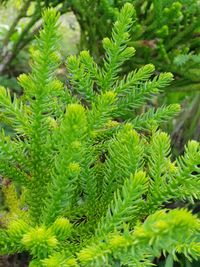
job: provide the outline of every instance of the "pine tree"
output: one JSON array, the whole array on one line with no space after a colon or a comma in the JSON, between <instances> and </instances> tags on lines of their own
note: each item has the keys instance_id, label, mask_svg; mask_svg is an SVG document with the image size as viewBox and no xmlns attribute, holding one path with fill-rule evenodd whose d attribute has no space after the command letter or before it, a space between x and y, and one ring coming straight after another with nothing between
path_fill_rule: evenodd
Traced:
<instances>
[{"instance_id":1,"label":"pine tree","mask_svg":"<svg viewBox=\"0 0 200 267\"><path fill-rule=\"evenodd\" d=\"M166 203L172 203L177 200L184 201L193 201L200 198L200 144L191 140L185 148L185 154L176 160L171 160L170 137L157 128L161 123L174 117L179 111L179 105L172 105L155 110L151 109L137 117L138 110L149 100L171 82L173 78L169 72L154 76L154 66L149 64L122 77L120 72L122 65L134 55L135 49L127 45L130 35L130 29L135 18L135 12L132 4L126 4L121 10L112 29L112 37L103 39L105 54L103 66L98 66L87 50L82 52L77 56L70 56L67 60L68 77L69 83L68 88L56 78L56 71L61 63L59 52L58 15L55 10L49 9L43 13L43 28L32 56L32 73L19 76L19 82L25 91L21 98L12 98L8 89L0 88L0 108L2 120L13 129L15 134L11 138L2 131L0 138L0 175L4 177L3 189L7 210L2 219L0 233L0 255L8 255L25 251L31 256L30 267L76 266L114 266L118 261L120 266L149 266L155 257L168 254L175 259L181 253L190 260L198 258L200 254L199 231L199 219L186 209L166 209Z\"/></svg>"}]
</instances>

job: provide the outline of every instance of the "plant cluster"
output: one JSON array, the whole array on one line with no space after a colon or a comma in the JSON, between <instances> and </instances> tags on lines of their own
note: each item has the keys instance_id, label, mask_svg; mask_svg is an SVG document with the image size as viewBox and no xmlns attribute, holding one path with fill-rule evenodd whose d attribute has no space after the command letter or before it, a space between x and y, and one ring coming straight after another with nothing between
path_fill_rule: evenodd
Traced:
<instances>
[{"instance_id":1,"label":"plant cluster","mask_svg":"<svg viewBox=\"0 0 200 267\"><path fill-rule=\"evenodd\" d=\"M175 74L175 78L164 99L160 100L162 104L178 102L183 102L186 98L185 109L179 118L179 123L173 128L172 139L179 152L182 152L182 148L187 140L193 139L199 140L200 126L199 118L200 112L199 100L200 102L199 87L200 74L199 71L200 64L199 51L200 44L199 39L200 19L199 0L179 0L175 1L167 0L128 0L135 6L137 19L134 26L131 30L130 44L134 46L137 50L135 57L128 66L124 66L124 74L131 69L138 68L151 61L155 66L157 72L168 71ZM103 0L97 1L91 0L83 1L79 0L63 1L52 0L44 1L26 0L28 1L20 1L20 7L17 15L10 26L9 30L4 31L0 46L0 69L1 79L4 84L10 84L14 90L18 88L10 77L15 76L24 71L24 62L27 62L27 53L24 49L34 40L34 35L38 33L41 25L40 22L42 11L49 6L54 7L60 11L60 13L73 12L80 26L80 42L78 46L80 50L84 49L90 51L96 62L101 63L103 56L103 50L101 45L101 41L104 36L110 37L110 28L117 15L118 11L127 0ZM11 0L5 0L0 3L10 3ZM27 21L23 27L22 23L23 20ZM92 10L92 12L86 12L86 10Z\"/></svg>"},{"instance_id":2,"label":"plant cluster","mask_svg":"<svg viewBox=\"0 0 200 267\"><path fill-rule=\"evenodd\" d=\"M71 56L67 59L68 79L69 83L67 87L56 78L56 71L61 62L59 55L58 13L51 8L43 13L43 29L32 53L31 73L21 75L18 80L24 91L23 96L11 98L10 91L0 87L0 109L2 121L12 128L15 134L11 137L2 131L0 135L0 174L3 178L2 186L7 207L1 219L0 240L0 254L5 255L27 251L30 256L29 266L55 267L60 266L150 266L156 257L171 255L175 261L180 253L190 260L200 257L199 229L200 221L195 215L183 208L170 210L169 205L177 201L193 201L200 198L200 143L191 140L185 147L185 154L173 161L171 157L170 136L157 128L162 122L172 119L180 110L180 106L175 104L161 107L156 110L152 108L138 116L138 112L143 105L172 81L172 73L163 73L155 77L153 64L146 65L121 77L121 69L124 63L135 55L135 49L128 46L131 28L136 16L134 8L131 4L126 4L121 10L113 27L111 38L103 38L103 44L105 55L102 66L98 66L87 51L81 52L79 56Z\"/></svg>"},{"instance_id":3,"label":"plant cluster","mask_svg":"<svg viewBox=\"0 0 200 267\"><path fill-rule=\"evenodd\" d=\"M173 131L172 135L173 141L173 145L178 148L179 153L183 151L184 143L192 138L199 140L200 136L200 104L199 106L200 99L199 88L200 74L199 70L200 66L199 61L200 44L199 40L200 22L200 4L198 0L191 0L187 1L183 0L176 1L156 0L131 0L127 1L134 4L136 10L137 18L131 32L131 38L130 43L136 48L137 52L130 64L125 66L125 71L139 67L150 62L154 64L157 71L161 72L166 71L170 71L175 75L175 79L170 87L165 93L165 97L158 101L162 103L184 102L185 110L178 119L176 127L171 127ZM81 5L80 1L74 1L80 5L74 6L73 10L79 22L81 30L81 47L89 50L99 62L102 58L101 39L105 36L110 36L109 26L115 18L117 11L126 1L114 1L102 0L100 6L98 1L88 1L83 8L77 9ZM95 15L91 16L84 11L91 7L94 11Z\"/></svg>"}]
</instances>

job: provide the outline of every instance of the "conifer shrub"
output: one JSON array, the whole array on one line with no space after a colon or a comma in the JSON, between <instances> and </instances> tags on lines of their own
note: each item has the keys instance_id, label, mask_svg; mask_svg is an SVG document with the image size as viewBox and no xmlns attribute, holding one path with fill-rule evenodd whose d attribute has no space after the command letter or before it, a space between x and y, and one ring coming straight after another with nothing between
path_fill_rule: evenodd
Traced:
<instances>
[{"instance_id":1,"label":"conifer shrub","mask_svg":"<svg viewBox=\"0 0 200 267\"><path fill-rule=\"evenodd\" d=\"M135 49L127 46L131 26L135 18L135 12L132 4L126 4L118 15L112 30L112 37L103 39L105 54L103 67L98 66L87 50L82 52L77 56L71 56L67 59L68 81L67 87L56 78L56 71L60 64L59 49L60 37L58 33L58 15L55 10L49 9L43 13L43 28L37 41L37 45L32 53L32 73L19 76L19 82L25 93L19 98L11 98L9 91L1 86L0 93L0 103L1 119L11 127L16 134L11 138L2 131L0 137L0 174L3 178L2 187L7 208L1 218L0 241L0 255L8 255L26 251L30 256L30 267L83 266L150 266L156 257L171 255L176 261L180 253L190 260L198 258L200 254L199 232L200 220L189 211L183 208L170 209L166 206L177 201L193 201L200 198L200 144L191 140L185 147L185 153L174 161L171 156L169 135L159 130L159 124L170 119L179 112L179 105L172 105L148 110L140 115L136 115L143 105L172 81L173 77L170 73L162 73L158 76L154 76L154 66L150 64L121 77L120 72L122 65L134 55Z\"/></svg>"}]
</instances>

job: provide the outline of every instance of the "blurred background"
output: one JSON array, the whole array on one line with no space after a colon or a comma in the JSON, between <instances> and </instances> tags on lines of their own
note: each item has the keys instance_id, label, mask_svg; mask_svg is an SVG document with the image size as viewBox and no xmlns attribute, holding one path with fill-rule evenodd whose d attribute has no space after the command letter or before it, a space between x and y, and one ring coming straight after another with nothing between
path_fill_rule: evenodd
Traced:
<instances>
[{"instance_id":1,"label":"blurred background","mask_svg":"<svg viewBox=\"0 0 200 267\"><path fill-rule=\"evenodd\" d=\"M54 7L61 13L60 24L60 30L62 35L61 54L63 61L63 65L58 71L58 75L67 85L65 61L68 55L78 53L82 50L89 50L97 62L101 64L103 55L102 40L105 36L110 36L112 24L115 20L116 14L126 1L135 5L137 19L131 31L130 44L136 48L136 54L132 61L122 67L122 73L137 68L149 63L153 63L156 69L155 74L171 71L174 75L174 81L159 97L155 97L148 105L157 107L163 105L173 103L180 103L182 108L180 115L167 125L163 125L163 129L171 134L173 150L175 156L182 153L186 142L191 139L200 140L200 1L194 0L181 0L177 1L165 0L135 0L130 1L120 0L51 0L0 0L0 85L10 88L13 94L23 95L22 89L18 86L17 78L21 73L28 72L30 63L29 51L34 48L34 41L40 29L42 12L45 8ZM181 260L176 266L200 266L200 262L192 264ZM199 213L199 203L194 203L194 207L190 207L195 213ZM157 266L172 266L160 259ZM22 259L20 265L15 265L13 260L10 266L26 266ZM9 259L4 259L0 266L7 266ZM0 120L0 128L5 128L4 122ZM10 134L9 129L4 129ZM143 110L147 109L144 105Z\"/></svg>"}]
</instances>

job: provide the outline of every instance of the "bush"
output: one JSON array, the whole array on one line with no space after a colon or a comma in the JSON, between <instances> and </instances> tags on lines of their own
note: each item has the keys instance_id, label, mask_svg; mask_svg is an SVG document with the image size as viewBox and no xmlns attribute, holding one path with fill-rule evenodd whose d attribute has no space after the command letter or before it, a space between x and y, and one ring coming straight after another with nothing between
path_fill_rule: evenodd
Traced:
<instances>
[{"instance_id":1,"label":"bush","mask_svg":"<svg viewBox=\"0 0 200 267\"><path fill-rule=\"evenodd\" d=\"M184 143L193 138L198 141L200 135L199 127L200 123L199 119L200 109L199 103L200 99L199 90L200 73L199 71L200 63L199 50L200 46L199 39L200 19L199 0L186 0L172 1L156 0L152 1L142 0L129 1L133 3L136 9L136 18L130 34L130 44L134 46L137 50L135 58L127 65L123 67L123 73L151 62L155 65L157 73L165 71L169 71L173 73L175 78L170 88L166 91L165 96L159 99L159 103L165 104L172 103L183 103L184 108L174 128L171 124L173 131L172 135L173 147L177 147L178 153L183 152ZM78 46L80 50L84 49L89 50L97 63L102 63L103 51L101 41L104 36L110 37L110 29L111 25L115 19L119 9L127 0L115 0L111 1L106 0L96 1L92 0L82 1L78 0L66 1L49 0L45 1L22 1L16 17L7 31L5 28L1 34L0 55L1 62L0 67L0 72L3 76L4 84L10 83L12 87L12 78L27 70L26 62L28 61L26 49L34 39L34 35L39 33L41 15L43 10L47 7L56 7L62 14L71 11L75 14L80 26L80 42ZM10 3L10 0L0 0L0 3ZM93 12L86 12L91 9ZM26 21L23 26L22 21Z\"/></svg>"},{"instance_id":2,"label":"bush","mask_svg":"<svg viewBox=\"0 0 200 267\"><path fill-rule=\"evenodd\" d=\"M105 37L103 41L105 55L103 67L98 66L88 52L84 51L78 56L70 56L67 61L69 88L65 87L54 75L60 63L59 53L58 14L51 8L43 14L44 25L32 56L32 73L19 76L19 81L24 90L22 98L11 98L9 91L2 87L0 91L0 108L4 122L14 129L15 135L11 138L2 131L0 141L0 173L4 178L3 189L8 210L2 218L0 234L0 254L5 255L27 251L31 257L29 266L113 266L118 263L122 266L147 266L153 262L154 258L169 254L175 259L181 253L190 260L200 255L199 232L199 219L184 208L171 210L165 206L177 200L181 201L199 199L200 159L200 144L191 140L185 148L185 154L175 161L171 160L170 137L158 129L160 123L172 118L180 110L177 104L150 110L137 117L137 110L149 99L170 83L173 76L169 73L163 73L151 79L154 69L153 65L147 65L120 78L119 74L122 64L133 56L135 52L134 48L126 46L130 37L129 30L136 15L132 5L126 4L122 9L113 27L111 39Z\"/></svg>"}]
</instances>

